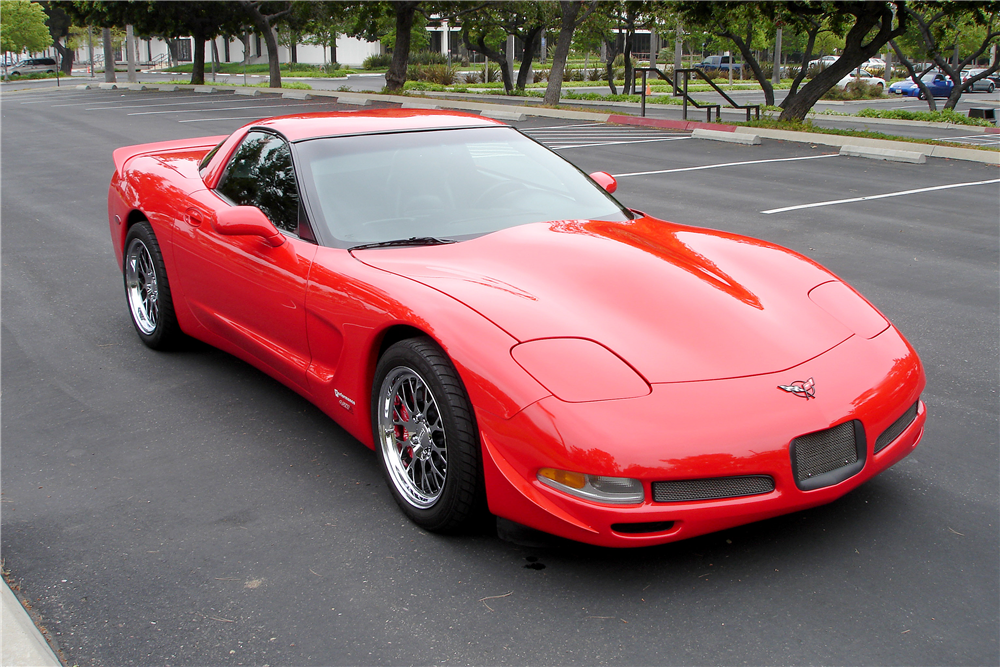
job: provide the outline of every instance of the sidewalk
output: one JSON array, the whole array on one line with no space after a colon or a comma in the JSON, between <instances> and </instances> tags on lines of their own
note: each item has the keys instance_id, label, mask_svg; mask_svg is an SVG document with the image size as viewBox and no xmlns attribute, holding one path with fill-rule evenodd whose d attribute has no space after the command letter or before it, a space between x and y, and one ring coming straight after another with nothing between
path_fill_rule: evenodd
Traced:
<instances>
[{"instance_id":1,"label":"sidewalk","mask_svg":"<svg viewBox=\"0 0 1000 667\"><path fill-rule=\"evenodd\" d=\"M5 667L61 667L61 663L54 653L7 584L3 581L0 587L0 666Z\"/></svg>"}]
</instances>

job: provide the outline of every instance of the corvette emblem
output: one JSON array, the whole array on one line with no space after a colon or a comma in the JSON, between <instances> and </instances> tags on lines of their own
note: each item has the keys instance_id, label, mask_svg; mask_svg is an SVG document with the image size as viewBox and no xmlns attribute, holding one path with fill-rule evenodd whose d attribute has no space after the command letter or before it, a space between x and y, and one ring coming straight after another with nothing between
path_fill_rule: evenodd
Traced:
<instances>
[{"instance_id":1,"label":"corvette emblem","mask_svg":"<svg viewBox=\"0 0 1000 667\"><path fill-rule=\"evenodd\" d=\"M778 388L782 390L804 398L807 400L811 398L815 398L815 380L811 377L805 381L795 381L790 385L778 385Z\"/></svg>"}]
</instances>

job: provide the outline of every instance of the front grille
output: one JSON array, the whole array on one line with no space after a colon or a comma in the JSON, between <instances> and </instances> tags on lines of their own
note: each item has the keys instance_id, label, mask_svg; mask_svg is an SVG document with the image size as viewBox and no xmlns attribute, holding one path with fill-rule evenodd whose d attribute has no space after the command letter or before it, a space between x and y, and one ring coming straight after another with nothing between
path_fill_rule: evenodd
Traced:
<instances>
[{"instance_id":1,"label":"front grille","mask_svg":"<svg viewBox=\"0 0 1000 667\"><path fill-rule=\"evenodd\" d=\"M797 482L802 482L812 478L858 462L855 425L853 421L844 423L832 428L798 437L793 440L791 449Z\"/></svg>"},{"instance_id":2,"label":"front grille","mask_svg":"<svg viewBox=\"0 0 1000 667\"><path fill-rule=\"evenodd\" d=\"M720 499L756 495L772 492L775 487L774 481L770 476L762 475L656 482L652 483L653 498L655 502L678 502Z\"/></svg>"},{"instance_id":3,"label":"front grille","mask_svg":"<svg viewBox=\"0 0 1000 667\"><path fill-rule=\"evenodd\" d=\"M919 401L917 401L895 422L882 433L877 439L874 448L874 452L877 453L883 449L893 441L915 420L917 413Z\"/></svg>"}]
</instances>

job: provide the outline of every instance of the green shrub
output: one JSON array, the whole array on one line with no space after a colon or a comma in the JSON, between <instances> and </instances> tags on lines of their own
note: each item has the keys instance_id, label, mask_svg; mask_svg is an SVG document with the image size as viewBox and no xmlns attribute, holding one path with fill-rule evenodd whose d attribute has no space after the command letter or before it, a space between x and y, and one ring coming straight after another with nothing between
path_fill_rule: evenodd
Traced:
<instances>
[{"instance_id":1,"label":"green shrub","mask_svg":"<svg viewBox=\"0 0 1000 667\"><path fill-rule=\"evenodd\" d=\"M931 122L945 122L954 124L984 126L994 126L989 120L977 118L971 118L952 109L946 109L932 112L928 111L911 111L896 109L875 109L867 108L860 111L855 115L862 117L883 118L901 120L909 120Z\"/></svg>"},{"instance_id":2,"label":"green shrub","mask_svg":"<svg viewBox=\"0 0 1000 667\"><path fill-rule=\"evenodd\" d=\"M838 86L834 86L823 95L821 99L834 100L846 100L877 99L883 97L883 86L879 84L872 85L864 81L852 81L847 84L846 88L842 89Z\"/></svg>"},{"instance_id":3,"label":"green shrub","mask_svg":"<svg viewBox=\"0 0 1000 667\"><path fill-rule=\"evenodd\" d=\"M363 63L363 69L367 70L380 69L389 67L392 60L392 54L373 54L365 59Z\"/></svg>"},{"instance_id":4,"label":"green shrub","mask_svg":"<svg viewBox=\"0 0 1000 667\"><path fill-rule=\"evenodd\" d=\"M447 66L448 65L409 65L407 72L407 80L414 81L427 82L442 85L450 85L454 83L456 78L457 72L456 68Z\"/></svg>"},{"instance_id":5,"label":"green shrub","mask_svg":"<svg viewBox=\"0 0 1000 667\"><path fill-rule=\"evenodd\" d=\"M447 57L439 52L425 51L416 53L411 53L408 60L409 64L421 66L434 65L447 65Z\"/></svg>"}]
</instances>

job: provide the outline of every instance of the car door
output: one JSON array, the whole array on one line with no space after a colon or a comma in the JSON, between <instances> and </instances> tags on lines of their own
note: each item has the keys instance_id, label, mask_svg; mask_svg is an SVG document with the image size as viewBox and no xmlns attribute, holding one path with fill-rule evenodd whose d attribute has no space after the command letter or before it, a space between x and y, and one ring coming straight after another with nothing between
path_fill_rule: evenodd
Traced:
<instances>
[{"instance_id":1,"label":"car door","mask_svg":"<svg viewBox=\"0 0 1000 667\"><path fill-rule=\"evenodd\" d=\"M283 138L268 132L250 131L235 150L215 190L204 189L190 195L183 220L176 226L173 239L175 260L187 305L204 328L295 384L306 388L305 372L309 363L304 304L308 275L317 248L300 213L300 199L289 147ZM263 211L283 236L285 241L275 248L256 235L220 235L212 225L218 210L239 205L255 206Z\"/></svg>"}]
</instances>

